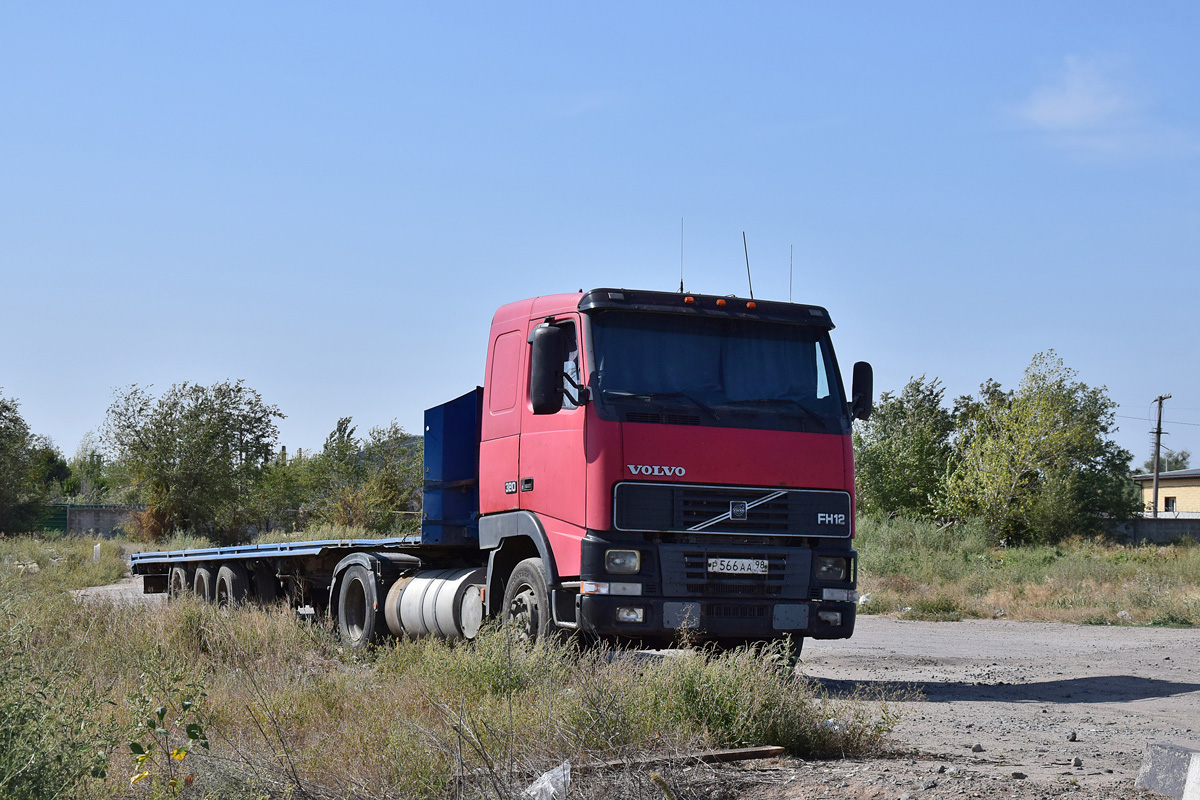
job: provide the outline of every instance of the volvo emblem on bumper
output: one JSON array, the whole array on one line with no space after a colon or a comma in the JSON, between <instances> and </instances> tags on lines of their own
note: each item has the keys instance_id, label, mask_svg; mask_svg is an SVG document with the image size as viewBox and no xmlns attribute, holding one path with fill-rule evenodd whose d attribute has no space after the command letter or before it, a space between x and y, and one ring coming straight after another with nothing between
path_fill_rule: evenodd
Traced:
<instances>
[{"instance_id":1,"label":"volvo emblem on bumper","mask_svg":"<svg viewBox=\"0 0 1200 800\"><path fill-rule=\"evenodd\" d=\"M747 519L748 509L746 501L730 501L729 519L743 521Z\"/></svg>"}]
</instances>

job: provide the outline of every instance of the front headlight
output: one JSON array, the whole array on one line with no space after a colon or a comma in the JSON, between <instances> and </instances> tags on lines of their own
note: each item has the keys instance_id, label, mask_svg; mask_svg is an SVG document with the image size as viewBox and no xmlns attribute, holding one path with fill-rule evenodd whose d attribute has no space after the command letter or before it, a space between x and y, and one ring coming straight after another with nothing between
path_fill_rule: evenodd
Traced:
<instances>
[{"instance_id":1,"label":"front headlight","mask_svg":"<svg viewBox=\"0 0 1200 800\"><path fill-rule=\"evenodd\" d=\"M634 550L625 550L611 549L605 551L605 571L611 574L636 574L641 570L640 558L640 551Z\"/></svg>"},{"instance_id":2,"label":"front headlight","mask_svg":"<svg viewBox=\"0 0 1200 800\"><path fill-rule=\"evenodd\" d=\"M843 557L817 557L816 562L816 576L818 580L837 582L848 580L848 560Z\"/></svg>"}]
</instances>

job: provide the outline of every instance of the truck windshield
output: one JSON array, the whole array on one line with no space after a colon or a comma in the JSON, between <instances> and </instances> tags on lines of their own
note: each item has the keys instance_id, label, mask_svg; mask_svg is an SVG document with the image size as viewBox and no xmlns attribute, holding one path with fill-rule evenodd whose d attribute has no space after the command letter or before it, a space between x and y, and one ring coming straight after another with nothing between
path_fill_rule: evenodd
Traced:
<instances>
[{"instance_id":1,"label":"truck windshield","mask_svg":"<svg viewBox=\"0 0 1200 800\"><path fill-rule=\"evenodd\" d=\"M848 424L836 369L826 330L817 327L727 318L705 318L606 310L591 315L591 331L595 370L591 378L598 413L604 418L628 421L654 422L833 433L844 433Z\"/></svg>"}]
</instances>

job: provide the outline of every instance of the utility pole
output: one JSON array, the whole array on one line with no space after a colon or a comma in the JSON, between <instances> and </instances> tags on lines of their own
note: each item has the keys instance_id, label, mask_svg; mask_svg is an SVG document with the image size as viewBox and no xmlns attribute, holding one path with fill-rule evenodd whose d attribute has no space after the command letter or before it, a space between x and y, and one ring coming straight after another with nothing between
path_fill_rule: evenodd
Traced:
<instances>
[{"instance_id":1,"label":"utility pole","mask_svg":"<svg viewBox=\"0 0 1200 800\"><path fill-rule=\"evenodd\" d=\"M1152 500L1153 504L1152 517L1158 518L1159 475L1161 438L1162 432L1162 409L1164 400L1172 398L1170 394L1157 396L1154 401L1158 405L1157 414L1157 421L1155 430L1153 492Z\"/></svg>"}]
</instances>

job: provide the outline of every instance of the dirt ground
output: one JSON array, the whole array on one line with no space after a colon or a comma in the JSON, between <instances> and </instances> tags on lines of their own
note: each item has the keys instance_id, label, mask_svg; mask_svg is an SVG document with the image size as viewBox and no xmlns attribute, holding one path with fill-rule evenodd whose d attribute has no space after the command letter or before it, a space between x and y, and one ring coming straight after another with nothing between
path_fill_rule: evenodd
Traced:
<instances>
[{"instance_id":1,"label":"dirt ground","mask_svg":"<svg viewBox=\"0 0 1200 800\"><path fill-rule=\"evenodd\" d=\"M763 800L814 800L818 798L852 798L856 800L910 800L944 798L1095 798L1102 800L1159 796L1136 790L1133 785L1148 742L1164 741L1200 749L1200 630L1093 626L992 620L953 622L911 622L882 617L859 617L852 640L806 642L798 672L817 680L834 696L884 686L904 687L915 699L897 703L901 718L894 732L892 752L880 758L811 762L794 759L775 759L718 768L711 800L742 796ZM87 599L127 603L162 603L163 595L141 596L139 578L78 593Z\"/></svg>"},{"instance_id":2,"label":"dirt ground","mask_svg":"<svg viewBox=\"0 0 1200 800\"><path fill-rule=\"evenodd\" d=\"M852 640L806 643L800 672L818 680L834 695L888 683L918 690L921 699L899 704L902 717L894 733L894 753L888 758L808 763L790 759L743 766L740 770L763 770L764 784L745 794L766 800L825 798L1053 798L1110 798L1159 797L1132 787L1148 743L1161 740L1200 749L1200 630L1112 627L987 620L952 623L910 622L878 617L860 617Z\"/></svg>"}]
</instances>

